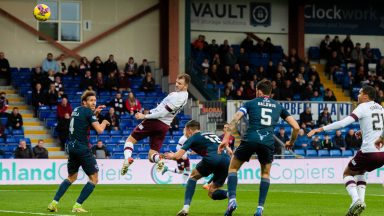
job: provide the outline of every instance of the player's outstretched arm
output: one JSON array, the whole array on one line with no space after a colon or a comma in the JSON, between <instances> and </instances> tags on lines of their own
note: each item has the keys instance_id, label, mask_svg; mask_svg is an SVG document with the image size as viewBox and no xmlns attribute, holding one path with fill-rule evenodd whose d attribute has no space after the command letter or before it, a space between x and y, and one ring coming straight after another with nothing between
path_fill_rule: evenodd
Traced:
<instances>
[{"instance_id":1,"label":"player's outstretched arm","mask_svg":"<svg viewBox=\"0 0 384 216\"><path fill-rule=\"evenodd\" d=\"M337 121L333 123L320 128L314 129L310 131L307 135L309 137L311 137L315 134L324 131L334 130L345 127L354 122L355 122L355 118L354 118L351 116L347 116L347 117L339 121Z\"/></svg>"},{"instance_id":2,"label":"player's outstretched arm","mask_svg":"<svg viewBox=\"0 0 384 216\"><path fill-rule=\"evenodd\" d=\"M218 148L218 153L221 154L221 153L229 144L229 140L231 133L235 131L237 125L240 120L244 115L245 114L241 111L237 111L239 112L236 112L233 118L229 124L229 126L226 133L225 134L221 143Z\"/></svg>"},{"instance_id":3,"label":"player's outstretched arm","mask_svg":"<svg viewBox=\"0 0 384 216\"><path fill-rule=\"evenodd\" d=\"M101 124L98 122L97 121L92 123L93 128L97 131L98 134L104 133L103 132L106 127L107 126L111 124L106 120L103 120Z\"/></svg>"},{"instance_id":4,"label":"player's outstretched arm","mask_svg":"<svg viewBox=\"0 0 384 216\"><path fill-rule=\"evenodd\" d=\"M178 160L187 152L183 149L178 150L176 153L170 152L168 152L164 154L166 159L173 160Z\"/></svg>"},{"instance_id":5,"label":"player's outstretched arm","mask_svg":"<svg viewBox=\"0 0 384 216\"><path fill-rule=\"evenodd\" d=\"M290 140L288 140L285 144L285 148L290 149L294 146L294 142L296 141L300 127L296 120L291 116L289 116L284 119L292 128L292 131L291 135Z\"/></svg>"}]
</instances>

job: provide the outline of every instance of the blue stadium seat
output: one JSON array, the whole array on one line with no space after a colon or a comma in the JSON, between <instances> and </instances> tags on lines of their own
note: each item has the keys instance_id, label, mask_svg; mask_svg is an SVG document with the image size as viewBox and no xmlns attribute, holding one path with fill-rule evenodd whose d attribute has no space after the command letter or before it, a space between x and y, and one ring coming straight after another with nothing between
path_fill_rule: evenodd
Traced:
<instances>
[{"instance_id":1,"label":"blue stadium seat","mask_svg":"<svg viewBox=\"0 0 384 216\"><path fill-rule=\"evenodd\" d=\"M111 130L110 133L110 135L121 135L121 131L119 130Z\"/></svg>"},{"instance_id":2,"label":"blue stadium seat","mask_svg":"<svg viewBox=\"0 0 384 216\"><path fill-rule=\"evenodd\" d=\"M336 149L332 149L331 151L330 149L330 156L333 157L340 157L341 155L341 154L340 150Z\"/></svg>"},{"instance_id":3,"label":"blue stadium seat","mask_svg":"<svg viewBox=\"0 0 384 216\"><path fill-rule=\"evenodd\" d=\"M122 153L114 153L112 157L114 159L124 159L124 154Z\"/></svg>"},{"instance_id":4,"label":"blue stadium seat","mask_svg":"<svg viewBox=\"0 0 384 216\"><path fill-rule=\"evenodd\" d=\"M307 150L306 152L306 156L309 157L314 157L318 156L317 151L315 150Z\"/></svg>"},{"instance_id":5,"label":"blue stadium seat","mask_svg":"<svg viewBox=\"0 0 384 216\"><path fill-rule=\"evenodd\" d=\"M146 153L139 153L138 156L139 159L148 159L148 154Z\"/></svg>"},{"instance_id":6,"label":"blue stadium seat","mask_svg":"<svg viewBox=\"0 0 384 216\"><path fill-rule=\"evenodd\" d=\"M305 156L306 154L305 155L305 150L303 149L296 149L295 148L294 153L298 155Z\"/></svg>"},{"instance_id":7,"label":"blue stadium seat","mask_svg":"<svg viewBox=\"0 0 384 216\"><path fill-rule=\"evenodd\" d=\"M342 156L346 157L350 157L354 155L353 151L351 150L346 150L342 151Z\"/></svg>"},{"instance_id":8,"label":"blue stadium seat","mask_svg":"<svg viewBox=\"0 0 384 216\"><path fill-rule=\"evenodd\" d=\"M321 157L326 157L330 155L329 151L325 149L322 149L318 151L318 156Z\"/></svg>"}]
</instances>

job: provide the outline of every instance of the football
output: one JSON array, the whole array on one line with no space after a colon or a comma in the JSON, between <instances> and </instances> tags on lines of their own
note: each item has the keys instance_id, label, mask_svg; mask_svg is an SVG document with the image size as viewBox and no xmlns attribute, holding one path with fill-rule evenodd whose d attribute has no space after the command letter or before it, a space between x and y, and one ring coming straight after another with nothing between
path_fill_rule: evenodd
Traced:
<instances>
[{"instance_id":1,"label":"football","mask_svg":"<svg viewBox=\"0 0 384 216\"><path fill-rule=\"evenodd\" d=\"M33 11L33 14L36 20L40 21L44 21L48 20L51 14L50 8L47 5L43 4L40 4L36 5Z\"/></svg>"}]
</instances>

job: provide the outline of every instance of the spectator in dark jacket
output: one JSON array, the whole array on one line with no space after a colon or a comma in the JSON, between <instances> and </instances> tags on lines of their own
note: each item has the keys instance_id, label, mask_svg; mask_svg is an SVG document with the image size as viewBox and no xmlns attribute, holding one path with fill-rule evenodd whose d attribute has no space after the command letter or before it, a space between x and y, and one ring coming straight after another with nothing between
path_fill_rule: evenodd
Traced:
<instances>
[{"instance_id":1,"label":"spectator in dark jacket","mask_svg":"<svg viewBox=\"0 0 384 216\"><path fill-rule=\"evenodd\" d=\"M92 152L98 160L99 159L108 159L110 156L110 154L106 147L101 140L98 140L97 144L96 145L92 147Z\"/></svg>"},{"instance_id":2,"label":"spectator in dark jacket","mask_svg":"<svg viewBox=\"0 0 384 216\"><path fill-rule=\"evenodd\" d=\"M111 73L113 71L117 72L118 70L117 64L115 60L114 61L114 57L111 53L111 56L110 54L108 60L104 62L104 67L106 75L107 74Z\"/></svg>"},{"instance_id":3,"label":"spectator in dark jacket","mask_svg":"<svg viewBox=\"0 0 384 216\"><path fill-rule=\"evenodd\" d=\"M10 65L8 61L4 56L4 52L0 52L0 77L5 78L7 82L7 85L9 85L11 80L11 74Z\"/></svg>"},{"instance_id":4,"label":"spectator in dark jacket","mask_svg":"<svg viewBox=\"0 0 384 216\"><path fill-rule=\"evenodd\" d=\"M342 134L340 130L337 130L335 136L333 137L334 149L345 150L346 150L346 145L344 137L343 138Z\"/></svg>"},{"instance_id":5,"label":"spectator in dark jacket","mask_svg":"<svg viewBox=\"0 0 384 216\"><path fill-rule=\"evenodd\" d=\"M148 64L148 63L147 59L143 59L142 64L139 66L137 74L142 77L145 77L148 72L151 72L151 68Z\"/></svg>"},{"instance_id":6,"label":"spectator in dark jacket","mask_svg":"<svg viewBox=\"0 0 384 216\"><path fill-rule=\"evenodd\" d=\"M281 140L284 143L289 140L289 138L287 134L285 133L285 129L284 127L280 127L279 131L280 132L276 134L277 138ZM275 154L278 155L282 155L283 153L283 146L280 145L279 142L275 141L274 145L275 147ZM281 158L280 156L279 158Z\"/></svg>"},{"instance_id":7,"label":"spectator in dark jacket","mask_svg":"<svg viewBox=\"0 0 384 216\"><path fill-rule=\"evenodd\" d=\"M55 86L54 83L51 83L49 87L49 89L46 95L46 104L50 106L54 106L57 105L58 96L58 92L55 90Z\"/></svg>"},{"instance_id":8,"label":"spectator in dark jacket","mask_svg":"<svg viewBox=\"0 0 384 216\"><path fill-rule=\"evenodd\" d=\"M16 159L25 159L32 158L34 157L32 149L28 146L27 145L25 140L20 140L19 143L19 145L15 150L14 154Z\"/></svg>"},{"instance_id":9,"label":"spectator in dark jacket","mask_svg":"<svg viewBox=\"0 0 384 216\"><path fill-rule=\"evenodd\" d=\"M58 120L58 124L56 128L60 142L61 148L63 151L65 143L68 139L69 134L70 116L70 114L66 113L62 119Z\"/></svg>"},{"instance_id":10,"label":"spectator in dark jacket","mask_svg":"<svg viewBox=\"0 0 384 216\"><path fill-rule=\"evenodd\" d=\"M125 111L124 100L123 100L121 92L117 92L115 98L111 100L108 104L108 106L113 107L116 114L117 115L119 116L125 113Z\"/></svg>"},{"instance_id":11,"label":"spectator in dark jacket","mask_svg":"<svg viewBox=\"0 0 384 216\"><path fill-rule=\"evenodd\" d=\"M35 147L33 147L32 151L33 149L34 158L43 159L48 159L48 153L47 149L43 146L44 144L44 142L41 138L40 140L39 138L38 143Z\"/></svg>"},{"instance_id":12,"label":"spectator in dark jacket","mask_svg":"<svg viewBox=\"0 0 384 216\"><path fill-rule=\"evenodd\" d=\"M8 105L9 103L7 97L6 99L6 94L5 92L1 92L0 95L0 117L6 117L9 115L6 112L7 108L8 110L9 105Z\"/></svg>"},{"instance_id":13,"label":"spectator in dark jacket","mask_svg":"<svg viewBox=\"0 0 384 216\"><path fill-rule=\"evenodd\" d=\"M116 75L116 73L118 72L114 71L110 73L107 78L105 82L105 86L106 90L113 91L117 91L118 89L118 81Z\"/></svg>"},{"instance_id":14,"label":"spectator in dark jacket","mask_svg":"<svg viewBox=\"0 0 384 216\"><path fill-rule=\"evenodd\" d=\"M360 149L362 142L361 136L360 138L357 138L353 129L350 129L345 137L346 148L350 150L356 150Z\"/></svg>"},{"instance_id":15,"label":"spectator in dark jacket","mask_svg":"<svg viewBox=\"0 0 384 216\"><path fill-rule=\"evenodd\" d=\"M82 90L86 90L91 88L88 88L91 86L93 90L94 83L94 79L93 81L92 75L90 70L86 70L88 71L85 71L85 74L83 78L82 79L80 86Z\"/></svg>"},{"instance_id":16,"label":"spectator in dark jacket","mask_svg":"<svg viewBox=\"0 0 384 216\"><path fill-rule=\"evenodd\" d=\"M7 124L10 131L15 130L22 130L23 128L23 120L21 114L20 115L18 107L14 107L12 113L9 115Z\"/></svg>"},{"instance_id":17,"label":"spectator in dark jacket","mask_svg":"<svg viewBox=\"0 0 384 216\"><path fill-rule=\"evenodd\" d=\"M328 111L328 107L326 107L322 110L324 111L320 113L318 121L318 126L321 127L329 124L332 123L331 115Z\"/></svg>"},{"instance_id":18,"label":"spectator in dark jacket","mask_svg":"<svg viewBox=\"0 0 384 216\"><path fill-rule=\"evenodd\" d=\"M32 75L32 86L36 86L36 83L40 83L41 84L44 82L45 78L43 73L42 72L40 67L36 67Z\"/></svg>"},{"instance_id":19,"label":"spectator in dark jacket","mask_svg":"<svg viewBox=\"0 0 384 216\"><path fill-rule=\"evenodd\" d=\"M37 112L40 106L42 106L46 104L46 95L43 91L42 89L42 85L40 83L36 83L35 89L32 94L32 104L34 108L34 115L37 116Z\"/></svg>"},{"instance_id":20,"label":"spectator in dark jacket","mask_svg":"<svg viewBox=\"0 0 384 216\"><path fill-rule=\"evenodd\" d=\"M102 118L106 120L111 123L105 128L110 131L113 130L119 130L119 124L120 120L118 115L115 113L115 109L114 107L110 107L109 112Z\"/></svg>"},{"instance_id":21,"label":"spectator in dark jacket","mask_svg":"<svg viewBox=\"0 0 384 216\"><path fill-rule=\"evenodd\" d=\"M300 125L304 123L307 127L313 128L314 125L312 117L311 108L312 107L307 107L305 111L304 112L300 114Z\"/></svg>"},{"instance_id":22,"label":"spectator in dark jacket","mask_svg":"<svg viewBox=\"0 0 384 216\"><path fill-rule=\"evenodd\" d=\"M313 140L311 141L311 145L313 149L318 150L322 149L321 148L321 144L322 145L319 139L319 136L314 136Z\"/></svg>"},{"instance_id":23,"label":"spectator in dark jacket","mask_svg":"<svg viewBox=\"0 0 384 216\"><path fill-rule=\"evenodd\" d=\"M153 92L155 89L155 81L153 77L152 78L152 74L151 72L147 72L146 76L145 77L142 81L141 90L147 93L149 92Z\"/></svg>"}]
</instances>

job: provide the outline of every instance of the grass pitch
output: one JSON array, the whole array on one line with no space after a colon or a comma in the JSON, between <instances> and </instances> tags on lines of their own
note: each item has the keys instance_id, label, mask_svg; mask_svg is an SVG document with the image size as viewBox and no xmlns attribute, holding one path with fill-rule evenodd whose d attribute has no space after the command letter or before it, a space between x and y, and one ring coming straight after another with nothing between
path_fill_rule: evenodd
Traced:
<instances>
[{"instance_id":1,"label":"grass pitch","mask_svg":"<svg viewBox=\"0 0 384 216\"><path fill-rule=\"evenodd\" d=\"M180 185L98 185L92 195L82 206L91 212L76 215L115 216L121 215L130 216L170 216L175 215L183 207L184 188ZM283 185L271 184L264 212L264 216L334 216L345 215L351 201L343 185ZM70 211L84 185L72 185L59 203L59 212L54 214L47 212L46 208L56 192L58 185L25 185L21 186L0 186L0 215L75 215ZM190 216L210 216L223 215L227 204L227 200L219 201L214 201L208 198L207 192L198 184L190 210ZM234 216L253 215L258 199L258 185L239 185L237 196L239 208L235 211ZM384 207L384 190L382 185L368 185L366 196L367 209L361 215L368 216L382 216Z\"/></svg>"}]
</instances>

